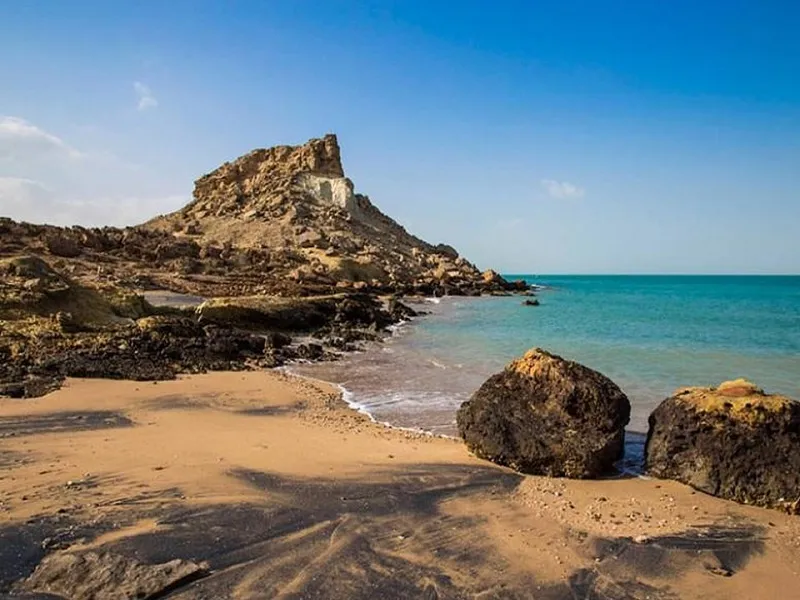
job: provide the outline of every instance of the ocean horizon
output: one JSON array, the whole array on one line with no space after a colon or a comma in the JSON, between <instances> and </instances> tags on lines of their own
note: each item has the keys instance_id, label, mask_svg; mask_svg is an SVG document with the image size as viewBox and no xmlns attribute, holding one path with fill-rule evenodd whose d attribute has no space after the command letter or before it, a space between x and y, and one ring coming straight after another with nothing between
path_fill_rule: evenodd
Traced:
<instances>
[{"instance_id":1,"label":"ocean horizon","mask_svg":"<svg viewBox=\"0 0 800 600\"><path fill-rule=\"evenodd\" d=\"M353 406L390 425L415 428L446 435L456 435L455 414L458 408L489 376L532 347L540 347L595 369L615 381L629 397L633 406L629 431L646 432L649 413L676 389L689 386L710 386L744 376L769 392L800 398L800 275L598 275L506 274L507 279L523 279L536 287L540 306L523 306L521 296L467 298L444 297L413 304L416 309L431 313L398 327L390 339L335 362L296 366L292 370L341 385Z\"/></svg>"}]
</instances>

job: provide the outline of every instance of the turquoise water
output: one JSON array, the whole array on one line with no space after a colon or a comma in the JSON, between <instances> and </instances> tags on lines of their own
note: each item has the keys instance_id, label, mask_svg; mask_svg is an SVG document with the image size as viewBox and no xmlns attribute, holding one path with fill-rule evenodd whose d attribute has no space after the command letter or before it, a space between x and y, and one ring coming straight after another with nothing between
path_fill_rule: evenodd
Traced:
<instances>
[{"instance_id":1,"label":"turquoise water","mask_svg":"<svg viewBox=\"0 0 800 600\"><path fill-rule=\"evenodd\" d=\"M387 343L334 364L308 366L301 371L342 384L348 390L351 401L383 421L402 426L419 427L441 433L454 433L454 411L489 375L535 345L595 368L612 379L628 394L632 404L631 431L645 431L647 414L676 388L691 385L711 385L738 377L748 378L770 392L779 392L800 399L800 276L524 276L527 281L547 288L537 291L540 307L521 306L521 297L447 298L421 306L433 313L399 329Z\"/></svg>"}]
</instances>

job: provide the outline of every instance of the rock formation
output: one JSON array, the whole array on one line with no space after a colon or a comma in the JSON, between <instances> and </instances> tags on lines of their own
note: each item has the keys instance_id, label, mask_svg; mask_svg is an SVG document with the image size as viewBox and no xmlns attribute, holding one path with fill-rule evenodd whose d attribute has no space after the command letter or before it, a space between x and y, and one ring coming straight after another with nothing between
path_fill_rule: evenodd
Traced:
<instances>
[{"instance_id":1,"label":"rock formation","mask_svg":"<svg viewBox=\"0 0 800 600\"><path fill-rule=\"evenodd\" d=\"M19 586L24 590L37 593L58 594L59 598L69 598L73 600L85 600L152 599L164 597L172 591L209 575L208 565L179 559L156 565L147 564L110 552L101 553L89 551L82 553L59 553L48 556L39 564L33 574Z\"/></svg>"},{"instance_id":2,"label":"rock formation","mask_svg":"<svg viewBox=\"0 0 800 600\"><path fill-rule=\"evenodd\" d=\"M9 321L26 319L32 317L53 317L68 328L70 323L80 323L81 326L90 328L112 325L122 319L116 314L114 306L96 290L79 284L54 270L47 262L35 256L22 256L0 260L0 320Z\"/></svg>"},{"instance_id":3,"label":"rock formation","mask_svg":"<svg viewBox=\"0 0 800 600\"><path fill-rule=\"evenodd\" d=\"M21 313L19 317L0 320L0 396L36 397L58 388L65 377L147 380L173 379L179 373L276 367L294 359L317 360L335 358L338 351L356 349L359 341L377 339L389 324L407 316L408 308L395 301L387 308L373 296L364 294L342 294L335 296L300 298L270 297L211 299L192 311L149 307L149 315L136 319L122 319L100 292L78 286L78 292L98 303L91 311L47 314ZM292 346L288 333L301 332L312 335L324 344ZM76 293L69 286L66 293Z\"/></svg>"},{"instance_id":4,"label":"rock formation","mask_svg":"<svg viewBox=\"0 0 800 600\"><path fill-rule=\"evenodd\" d=\"M336 136L329 135L302 145L256 150L196 180L193 202L177 212L131 228L65 228L16 222L0 217L0 395L38 396L58 386L65 376L143 379L173 378L177 373L279 365L291 358L316 359L331 357L333 351L353 349L359 340L374 339L391 323L415 316L414 311L393 299L387 309L376 295L426 295L495 293L527 288L524 282L509 283L493 271L484 276L450 246L429 244L415 237L376 208L366 196L355 193L353 183L345 177ZM195 313L156 310L139 295L140 290L167 290L209 298ZM296 331L318 335L319 344L271 346L263 340Z\"/></svg>"},{"instance_id":5,"label":"rock formation","mask_svg":"<svg viewBox=\"0 0 800 600\"><path fill-rule=\"evenodd\" d=\"M645 458L647 472L657 477L678 480L704 492L744 503L766 506L796 506L800 496L800 403L780 395L768 395L751 383L741 379L721 384L716 388L685 388L663 401L650 416Z\"/></svg>"},{"instance_id":6,"label":"rock formation","mask_svg":"<svg viewBox=\"0 0 800 600\"><path fill-rule=\"evenodd\" d=\"M24 253L56 257L77 279L93 281L106 280L132 287L159 288L208 296L230 296L275 293L284 295L321 294L352 287L386 293L417 293L426 295L465 294L528 289L524 282L509 283L492 270L483 274L448 244L432 245L416 237L375 207L367 196L356 193L353 182L345 177L336 136L328 135L299 146L284 146L255 150L196 180L193 201L178 212L156 218L141 226L125 228L61 228L17 223L0 218L0 257Z\"/></svg>"},{"instance_id":7,"label":"rock formation","mask_svg":"<svg viewBox=\"0 0 800 600\"><path fill-rule=\"evenodd\" d=\"M630 405L626 396L612 381L589 368L539 349L532 349L501 372L492 376L458 411L457 418L459 432L470 450L478 456L526 473L558 477L593 478L612 472L616 461L622 457L624 446L624 427L629 422Z\"/></svg>"},{"instance_id":8,"label":"rock formation","mask_svg":"<svg viewBox=\"0 0 800 600\"><path fill-rule=\"evenodd\" d=\"M253 151L201 178L196 182L193 202L176 213L155 219L144 227L187 236L199 244L204 255L222 254L225 248L235 247L269 251L268 266L293 280L321 285L360 282L376 288L399 290L444 286L445 291L458 293L478 288L483 281L476 267L464 259L450 246L429 244L414 236L375 207L367 196L355 193L353 182L345 177L336 136L329 135L301 146L285 146ZM499 277L487 282L487 287L509 285Z\"/></svg>"}]
</instances>

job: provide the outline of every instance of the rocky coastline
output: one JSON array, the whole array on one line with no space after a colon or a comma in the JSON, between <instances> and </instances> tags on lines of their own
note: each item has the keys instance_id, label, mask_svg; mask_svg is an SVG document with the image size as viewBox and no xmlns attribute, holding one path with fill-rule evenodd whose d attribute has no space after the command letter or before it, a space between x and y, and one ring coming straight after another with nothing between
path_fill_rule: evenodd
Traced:
<instances>
[{"instance_id":1,"label":"rocky coastline","mask_svg":"<svg viewBox=\"0 0 800 600\"><path fill-rule=\"evenodd\" d=\"M366 196L355 193L353 183L345 177L336 136L329 135L300 146L283 146L251 152L196 181L193 201L182 210L131 228L64 228L0 220L0 396L35 397L56 389L67 376L163 381L179 374L276 367L293 360L330 360L368 340L378 340L393 323L416 316L400 299L406 296L506 294L527 291L525 282L509 282L493 271L481 272L449 245L424 243L376 208ZM191 294L206 299L199 307L153 306L142 294L155 291Z\"/></svg>"},{"instance_id":2,"label":"rocky coastline","mask_svg":"<svg viewBox=\"0 0 800 600\"><path fill-rule=\"evenodd\" d=\"M703 597L752 597L768 573L777 591L800 570L796 552L800 506L800 404L742 380L676 392L652 413L645 448L646 481L618 477L631 403L616 383L594 370L541 349L533 349L485 382L457 413L458 430L465 443L379 426L347 408L333 388L273 370L292 361L331 360L386 336L392 325L419 316L407 299L423 296L532 294L525 281L509 282L493 270L481 272L449 245L424 243L383 213L346 178L335 135L300 145L254 150L196 181L193 201L179 211L127 229L61 228L0 220L0 515L0 597L110 598L319 597L529 598L611 600L674 599L703 590ZM148 292L190 294L198 299L192 306L147 300ZM762 554L772 559L751 578L735 578ZM781 509L766 516L753 506ZM750 505L731 507L715 497Z\"/></svg>"},{"instance_id":3,"label":"rocky coastline","mask_svg":"<svg viewBox=\"0 0 800 600\"><path fill-rule=\"evenodd\" d=\"M526 474L585 479L617 476L617 464L623 457L625 430L630 414L629 400L616 384L596 371L535 347L487 380L457 412L458 431L468 448L477 456ZM778 509L791 514L800 514L800 402L780 395L769 395L749 381L742 379L722 383L716 388L683 388L665 400L650 414L642 470L648 476L679 481L707 494L746 504Z\"/></svg>"}]
</instances>

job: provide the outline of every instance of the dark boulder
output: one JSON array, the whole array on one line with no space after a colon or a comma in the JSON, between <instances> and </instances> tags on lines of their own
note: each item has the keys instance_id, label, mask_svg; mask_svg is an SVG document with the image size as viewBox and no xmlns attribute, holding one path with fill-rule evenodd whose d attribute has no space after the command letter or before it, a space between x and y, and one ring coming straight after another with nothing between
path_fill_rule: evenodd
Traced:
<instances>
[{"instance_id":1,"label":"dark boulder","mask_svg":"<svg viewBox=\"0 0 800 600\"><path fill-rule=\"evenodd\" d=\"M406 305L396 298L390 298L388 305L388 310L393 320L397 322L406 320L418 316L418 312Z\"/></svg>"},{"instance_id":2,"label":"dark boulder","mask_svg":"<svg viewBox=\"0 0 800 600\"><path fill-rule=\"evenodd\" d=\"M45 245L50 254L61 257L70 258L78 257L82 252L82 248L79 240L72 236L61 233L57 233L46 236L45 240Z\"/></svg>"},{"instance_id":3,"label":"dark boulder","mask_svg":"<svg viewBox=\"0 0 800 600\"><path fill-rule=\"evenodd\" d=\"M322 359L325 355L324 349L321 345L314 343L300 344L296 350L296 357L303 360L315 361Z\"/></svg>"},{"instance_id":4,"label":"dark boulder","mask_svg":"<svg viewBox=\"0 0 800 600\"><path fill-rule=\"evenodd\" d=\"M527 299L522 302L523 307L524 306L539 306L540 302L536 299L535 298L533 299Z\"/></svg>"},{"instance_id":5,"label":"dark boulder","mask_svg":"<svg viewBox=\"0 0 800 600\"><path fill-rule=\"evenodd\" d=\"M269 332L265 337L267 348L280 349L292 344L292 339L290 335L280 332Z\"/></svg>"},{"instance_id":6,"label":"dark boulder","mask_svg":"<svg viewBox=\"0 0 800 600\"><path fill-rule=\"evenodd\" d=\"M626 396L612 381L594 370L539 349L532 349L501 372L492 376L459 410L457 416L458 431L470 450L478 456L526 473L559 477L590 478L613 472L615 462L622 457L624 446L624 427L629 422L630 405Z\"/></svg>"},{"instance_id":7,"label":"dark boulder","mask_svg":"<svg viewBox=\"0 0 800 600\"><path fill-rule=\"evenodd\" d=\"M229 360L237 360L247 358L248 356L255 357L262 355L266 347L266 339L262 336L254 335L244 331L233 329L209 326L206 330L207 340L207 352L211 357Z\"/></svg>"},{"instance_id":8,"label":"dark boulder","mask_svg":"<svg viewBox=\"0 0 800 600\"><path fill-rule=\"evenodd\" d=\"M434 248L434 252L441 255L454 260L459 258L459 254L457 250L451 246L443 243L439 243Z\"/></svg>"},{"instance_id":9,"label":"dark boulder","mask_svg":"<svg viewBox=\"0 0 800 600\"><path fill-rule=\"evenodd\" d=\"M17 381L0 384L0 397L6 397L18 399L26 397L26 387L24 381Z\"/></svg>"},{"instance_id":10,"label":"dark boulder","mask_svg":"<svg viewBox=\"0 0 800 600\"><path fill-rule=\"evenodd\" d=\"M337 300L334 322L338 324L345 324L356 327L372 327L377 330L382 330L393 322L392 316L384 309L382 303L372 295L366 294L351 294L343 298Z\"/></svg>"},{"instance_id":11,"label":"dark boulder","mask_svg":"<svg viewBox=\"0 0 800 600\"><path fill-rule=\"evenodd\" d=\"M718 388L689 388L680 390L662 402L651 415L645 451L645 464L648 473L656 477L680 481L706 493L744 503L774 507L788 507L800 498L800 403L782 396L768 395L751 383L741 379L721 384Z\"/></svg>"}]
</instances>

